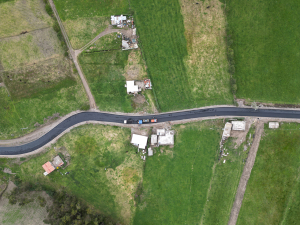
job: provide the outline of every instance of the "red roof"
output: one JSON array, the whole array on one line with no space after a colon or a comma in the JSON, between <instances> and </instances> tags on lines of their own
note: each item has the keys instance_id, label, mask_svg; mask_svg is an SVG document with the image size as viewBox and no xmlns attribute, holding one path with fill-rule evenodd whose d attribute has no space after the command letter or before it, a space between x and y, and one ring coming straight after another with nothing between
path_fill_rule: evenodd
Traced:
<instances>
[{"instance_id":1,"label":"red roof","mask_svg":"<svg viewBox=\"0 0 300 225\"><path fill-rule=\"evenodd\" d=\"M44 169L48 174L55 170L54 166L48 161L47 163L46 163L42 166Z\"/></svg>"}]
</instances>

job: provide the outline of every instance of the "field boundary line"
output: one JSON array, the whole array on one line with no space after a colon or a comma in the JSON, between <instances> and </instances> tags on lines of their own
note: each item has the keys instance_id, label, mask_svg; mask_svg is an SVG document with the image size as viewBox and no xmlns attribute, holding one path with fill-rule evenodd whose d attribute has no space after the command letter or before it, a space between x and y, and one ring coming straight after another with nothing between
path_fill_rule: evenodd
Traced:
<instances>
[{"instance_id":1,"label":"field boundary line","mask_svg":"<svg viewBox=\"0 0 300 225\"><path fill-rule=\"evenodd\" d=\"M15 37L16 37L27 34L40 30L52 28L52 26L47 26L49 27L45 27L32 30L28 31L24 34L13 35L13 36L0 37L0 41L2 41L2 39L9 39Z\"/></svg>"},{"instance_id":2,"label":"field boundary line","mask_svg":"<svg viewBox=\"0 0 300 225\"><path fill-rule=\"evenodd\" d=\"M257 153L261 138L264 128L264 123L260 122L257 126L255 133L255 137L253 141L252 145L249 151L246 163L238 186L235 198L235 200L232 207L228 225L235 225L237 221L238 217L242 204L244 196L246 189L246 187L250 177L252 169L254 165Z\"/></svg>"}]
</instances>

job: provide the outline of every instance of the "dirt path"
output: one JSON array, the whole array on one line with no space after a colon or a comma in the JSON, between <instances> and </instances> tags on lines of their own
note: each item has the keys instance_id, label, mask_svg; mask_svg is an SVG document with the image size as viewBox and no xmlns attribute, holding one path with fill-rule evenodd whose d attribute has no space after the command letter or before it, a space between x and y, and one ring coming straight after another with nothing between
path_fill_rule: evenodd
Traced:
<instances>
[{"instance_id":1,"label":"dirt path","mask_svg":"<svg viewBox=\"0 0 300 225\"><path fill-rule=\"evenodd\" d=\"M66 32L63 25L61 20L59 16L55 6L53 2L53 0L49 0L50 5L58 22L68 48L73 60L77 70L79 74L86 92L89 99L90 107L92 109L96 109L96 104L93 96L91 92L85 77L77 61L77 57L71 45Z\"/></svg>"},{"instance_id":2,"label":"dirt path","mask_svg":"<svg viewBox=\"0 0 300 225\"><path fill-rule=\"evenodd\" d=\"M243 199L246 189L247 183L250 177L251 171L253 167L255 160L257 152L261 138L262 133L264 129L264 123L260 122L257 126L253 143L249 151L248 157L240 180L235 199L231 212L230 218L228 224L229 225L235 225L237 221L239 213L242 203Z\"/></svg>"}]
</instances>

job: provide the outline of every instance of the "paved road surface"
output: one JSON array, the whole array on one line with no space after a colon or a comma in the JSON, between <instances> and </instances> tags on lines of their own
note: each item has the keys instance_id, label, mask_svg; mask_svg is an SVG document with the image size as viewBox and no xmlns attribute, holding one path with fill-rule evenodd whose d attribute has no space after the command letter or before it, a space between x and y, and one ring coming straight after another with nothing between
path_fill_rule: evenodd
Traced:
<instances>
[{"instance_id":1,"label":"paved road surface","mask_svg":"<svg viewBox=\"0 0 300 225\"><path fill-rule=\"evenodd\" d=\"M256 110L248 108L226 107L220 107L216 108L210 108L186 111L182 111L170 113L164 113L155 115L141 116L131 116L97 112L85 112L74 115L70 117L63 121L50 131L46 134L40 138L30 143L19 146L9 147L0 147L0 155L16 155L31 152L43 146L56 137L65 130L70 127L78 123L86 121L100 121L118 123L123 123L125 119L133 118L131 119L135 120L147 118L151 118L155 117L160 122L175 121L187 119L206 117L221 116L227 116L242 117L246 116L257 117L288 118L300 119L300 111L292 110L260 109Z\"/></svg>"}]
</instances>

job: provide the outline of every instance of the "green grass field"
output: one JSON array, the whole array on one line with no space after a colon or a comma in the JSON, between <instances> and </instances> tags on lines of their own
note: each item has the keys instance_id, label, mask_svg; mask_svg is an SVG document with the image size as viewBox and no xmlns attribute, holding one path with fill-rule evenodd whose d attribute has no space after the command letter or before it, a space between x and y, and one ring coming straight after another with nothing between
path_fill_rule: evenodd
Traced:
<instances>
[{"instance_id":1,"label":"green grass field","mask_svg":"<svg viewBox=\"0 0 300 225\"><path fill-rule=\"evenodd\" d=\"M216 160L220 135L220 129L208 129L211 128L216 128L216 122L208 122L204 123L198 123L179 126L175 127L176 133L175 148L163 147L159 148L164 150L161 154L159 149L153 157L148 157L145 168L143 178L143 193L140 198L133 224L199 224L205 204L210 181L213 174L213 166Z\"/></svg>"},{"instance_id":2,"label":"green grass field","mask_svg":"<svg viewBox=\"0 0 300 225\"><path fill-rule=\"evenodd\" d=\"M131 96L126 93L126 88L123 86L126 84L124 74L124 68L127 63L129 51L116 50L116 51L101 52L87 53L82 53L79 57L79 61L85 75L87 79L93 95L95 99L96 103L100 110L109 111L115 111L132 112L133 110L131 104Z\"/></svg>"},{"instance_id":3,"label":"green grass field","mask_svg":"<svg viewBox=\"0 0 300 225\"><path fill-rule=\"evenodd\" d=\"M300 33L299 21L300 19L300 5L298 0L289 0L267 1L252 0L248 1L228 0L226 6L228 13L227 19L230 33L232 33L233 43L233 47L235 55L235 77L237 81L237 97L256 101L278 103L289 103L300 104L300 93L299 89L300 79L300 64L299 66L300 55L299 51L300 45L299 41Z\"/></svg>"},{"instance_id":4,"label":"green grass field","mask_svg":"<svg viewBox=\"0 0 300 225\"><path fill-rule=\"evenodd\" d=\"M191 63L191 67L187 67L186 62L192 60L187 58L194 52L188 50L187 45L193 46L192 43L187 42L185 34L184 18L181 13L181 6L179 2L174 0L170 1L165 0L161 1L142 1L134 0L130 2L135 14L134 14L137 31L139 35L139 43L146 61L148 72L153 82L153 86L158 102L161 111L165 111L198 107L211 104L223 104L232 103L232 98L229 89L229 75L224 72L224 68L220 68L219 61L226 67L225 49L221 42L221 52L217 44L213 44L197 45L199 50L204 52L201 57L198 57L200 53L196 54ZM212 51L217 55L223 54L223 58L219 60L213 59L205 65L206 69L200 73L195 62L199 61L208 51L210 55ZM220 79L223 80L223 84L220 83L219 87L214 87L214 79L217 83ZM200 42L202 37L198 33L194 35L190 34ZM222 40L222 38L216 37L213 39ZM225 75L217 78L220 74ZM197 10L197 14L202 13ZM208 30L207 33L212 33Z\"/></svg>"},{"instance_id":5,"label":"green grass field","mask_svg":"<svg viewBox=\"0 0 300 225\"><path fill-rule=\"evenodd\" d=\"M99 125L86 125L75 129L61 138L48 152L30 160L15 168L20 178L24 181L41 182L45 185L53 187L57 189L65 187L67 191L72 193L102 212L113 217L123 223L129 225L135 209L134 206L133 197L138 183L141 179L142 175L143 162L136 153L136 149L130 143L130 129ZM71 158L69 167L54 172L45 177L43 171L42 165L53 158L58 152L69 153ZM70 174L62 176L67 170ZM54 147L58 148L55 151Z\"/></svg>"},{"instance_id":6,"label":"green grass field","mask_svg":"<svg viewBox=\"0 0 300 225\"><path fill-rule=\"evenodd\" d=\"M299 191L299 181L300 173L299 169L300 163L299 159L300 151L300 130L299 124L290 123L292 124L282 124L279 129L273 130L269 129L265 124L265 133L260 143L255 162L250 178L248 182L241 209L239 215L237 224L299 224L299 204L300 200Z\"/></svg>"},{"instance_id":7,"label":"green grass field","mask_svg":"<svg viewBox=\"0 0 300 225\"><path fill-rule=\"evenodd\" d=\"M78 49L82 47L90 41L106 28L107 28L110 23L110 16L113 15L129 14L129 6L127 0L114 0L106 1L86 0L64 1L54 0L55 5L60 17L64 23L67 32L71 43L74 49Z\"/></svg>"},{"instance_id":8,"label":"green grass field","mask_svg":"<svg viewBox=\"0 0 300 225\"><path fill-rule=\"evenodd\" d=\"M122 41L122 36L116 32L117 33L112 33L104 36L99 39L89 47L89 49L85 51L87 52L90 52L108 50L119 50L121 49Z\"/></svg>"}]
</instances>

